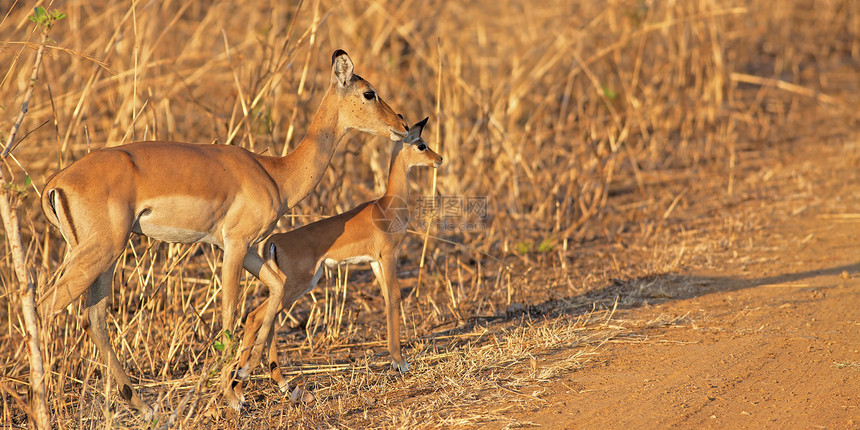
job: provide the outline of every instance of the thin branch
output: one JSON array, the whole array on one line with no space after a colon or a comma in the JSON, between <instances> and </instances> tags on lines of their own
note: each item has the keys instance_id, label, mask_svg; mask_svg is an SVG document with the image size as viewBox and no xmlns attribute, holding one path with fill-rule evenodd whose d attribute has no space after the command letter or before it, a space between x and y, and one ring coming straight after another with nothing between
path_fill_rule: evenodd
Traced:
<instances>
[{"instance_id":1,"label":"thin branch","mask_svg":"<svg viewBox=\"0 0 860 430\"><path fill-rule=\"evenodd\" d=\"M17 199L14 207L10 202L10 195L16 192L7 179L6 171L0 165L0 186L2 190L0 197L0 215L2 215L7 241L10 247L16 276L21 287L21 306L28 337L27 344L29 351L30 371L29 380L31 405L29 415L32 426L38 429L51 429L51 421L46 399L44 365L40 345L39 324L35 299L35 285L27 266L26 258L23 251L23 243L20 232L20 225L17 215ZM37 82L38 73L43 56L48 33L47 29L43 28L43 37L34 64L29 86L24 98L21 108L10 130L0 157L3 161L9 156L15 141L15 137L28 110L28 106Z\"/></svg>"},{"instance_id":2,"label":"thin branch","mask_svg":"<svg viewBox=\"0 0 860 430\"><path fill-rule=\"evenodd\" d=\"M50 49L60 51L68 54L73 57L91 62L112 75L116 75L116 72L111 69L107 62L98 59L90 55L85 54L66 47L55 45L37 44L37 43L21 41L0 41L0 51L2 51L5 45L23 45L28 48L33 49Z\"/></svg>"}]
</instances>

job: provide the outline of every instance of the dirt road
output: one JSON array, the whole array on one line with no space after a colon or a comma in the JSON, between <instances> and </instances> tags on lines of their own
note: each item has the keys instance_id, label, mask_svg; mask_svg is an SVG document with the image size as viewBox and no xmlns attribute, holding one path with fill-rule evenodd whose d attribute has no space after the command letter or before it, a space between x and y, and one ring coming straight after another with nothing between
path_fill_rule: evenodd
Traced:
<instances>
[{"instance_id":1,"label":"dirt road","mask_svg":"<svg viewBox=\"0 0 860 430\"><path fill-rule=\"evenodd\" d=\"M806 190L777 203L750 199L727 212L727 216L762 216L762 224L732 241L737 245L723 250L723 262L703 263L653 281L662 293L656 296L658 304L617 311L615 317L636 328L602 346L589 364L563 376L560 380L532 388L541 400L513 415L519 425L555 428L860 428L860 213L860 188L856 181L857 151L853 143L834 148L811 147L796 155L783 159L776 174L788 178L780 188L784 193L799 176ZM762 170L754 174L775 176Z\"/></svg>"}]
</instances>

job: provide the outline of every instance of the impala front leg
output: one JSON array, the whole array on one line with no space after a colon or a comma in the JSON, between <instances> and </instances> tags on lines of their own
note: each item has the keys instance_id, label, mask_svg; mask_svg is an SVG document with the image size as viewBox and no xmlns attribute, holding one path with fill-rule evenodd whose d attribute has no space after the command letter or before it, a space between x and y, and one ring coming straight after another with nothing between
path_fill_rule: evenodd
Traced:
<instances>
[{"instance_id":1,"label":"impala front leg","mask_svg":"<svg viewBox=\"0 0 860 430\"><path fill-rule=\"evenodd\" d=\"M409 368L408 362L403 358L401 353L400 330L400 307L401 295L396 275L396 259L392 256L371 263L371 266L380 284L385 301L387 322L388 347L392 360L392 366L402 373L408 372Z\"/></svg>"},{"instance_id":2,"label":"impala front leg","mask_svg":"<svg viewBox=\"0 0 860 430\"><path fill-rule=\"evenodd\" d=\"M242 244L234 245L229 245L225 244L222 268L222 288L223 292L222 315L222 330L225 332L233 332L235 321L235 314L240 294L240 280L243 268L243 261L245 253L248 248Z\"/></svg>"},{"instance_id":3,"label":"impala front leg","mask_svg":"<svg viewBox=\"0 0 860 430\"><path fill-rule=\"evenodd\" d=\"M241 367L237 370L237 376L242 379L246 379L250 375L250 370L260 362L264 348L271 338L270 333L274 328L274 320L279 312L284 292L284 277L278 270L262 260L256 250L252 249L246 255L244 261L244 267L268 287L269 293L261 324L256 334L249 359L243 363L239 363Z\"/></svg>"},{"instance_id":4,"label":"impala front leg","mask_svg":"<svg viewBox=\"0 0 860 430\"><path fill-rule=\"evenodd\" d=\"M254 249L249 249L244 256L242 263L243 267L260 280L269 288L270 296L262 306L251 313L248 317L238 358L235 365L226 366L221 376L222 391L229 405L237 411L244 400L241 384L241 380L247 379L253 366L260 362L262 352L267 342L271 341L274 320L280 309L280 305L283 295L283 278L279 271L273 269L266 264ZM250 344L253 336L253 345ZM259 315L262 310L263 316Z\"/></svg>"},{"instance_id":5,"label":"impala front leg","mask_svg":"<svg viewBox=\"0 0 860 430\"><path fill-rule=\"evenodd\" d=\"M222 288L223 292L222 317L222 329L224 333L231 332L234 324L234 317L239 297L239 281L243 268L243 260L248 248L247 244L225 243L222 270ZM238 412L244 400L240 390L238 397L233 391L233 386L239 381L234 381L233 360L225 365L221 375L222 391L229 406ZM227 351L231 351L233 347L233 342L238 342L230 335L225 340Z\"/></svg>"}]
</instances>

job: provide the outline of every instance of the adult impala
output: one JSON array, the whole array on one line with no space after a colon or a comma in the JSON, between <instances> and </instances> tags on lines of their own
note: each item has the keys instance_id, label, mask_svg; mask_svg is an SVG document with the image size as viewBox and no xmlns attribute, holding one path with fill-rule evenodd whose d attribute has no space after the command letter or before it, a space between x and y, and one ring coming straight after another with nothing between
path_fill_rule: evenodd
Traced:
<instances>
[{"instance_id":1,"label":"adult impala","mask_svg":"<svg viewBox=\"0 0 860 430\"><path fill-rule=\"evenodd\" d=\"M395 144L391 159L389 176L385 193L378 199L364 203L351 210L284 233L273 234L266 242L263 248L267 263L274 263L285 276L284 292L280 309L286 309L302 295L314 288L323 274L324 266L332 267L342 263L356 263L369 262L382 290L386 308L388 348L392 358L392 365L401 372L407 372L410 367L401 355L400 332L400 291L396 271L397 257L406 233L408 191L407 174L412 166L440 167L443 158L431 149L420 136L428 118L426 118L411 127L406 137ZM277 342L272 339L274 328L266 328L266 324L274 325L274 320L263 318L273 299L271 295L267 300L250 314L246 320L239 365L243 370L257 363L253 358L249 361L251 344L257 331L270 335L269 368L282 391L286 391L288 385L279 371L277 353ZM241 386L236 385L236 394L241 397Z\"/></svg>"},{"instance_id":2,"label":"adult impala","mask_svg":"<svg viewBox=\"0 0 860 430\"><path fill-rule=\"evenodd\" d=\"M213 244L224 250L221 279L223 288L222 329L231 329L239 294L239 282L243 267L268 286L271 297L280 299L284 281L276 271L269 268L251 246L270 233L280 217L309 194L321 179L340 140L350 128L399 141L405 134L405 123L377 94L373 86L353 72L353 63L345 51L338 50L333 53L331 81L305 137L295 149L284 157L261 156L239 147L226 145L205 145L158 141L140 142L93 151L49 179L42 195L42 209L49 221L61 231L71 248L64 270L53 286L40 297L40 314L49 316L63 309L86 292L86 302L82 325L108 364L111 373L118 383L121 396L147 418L152 414L151 408L141 400L110 344L106 323L107 299L110 293L113 269L132 232L167 242ZM267 322L254 345L253 356L259 358L268 336L267 330L279 308L275 301L262 318ZM240 405L227 384L227 402L237 410Z\"/></svg>"}]
</instances>

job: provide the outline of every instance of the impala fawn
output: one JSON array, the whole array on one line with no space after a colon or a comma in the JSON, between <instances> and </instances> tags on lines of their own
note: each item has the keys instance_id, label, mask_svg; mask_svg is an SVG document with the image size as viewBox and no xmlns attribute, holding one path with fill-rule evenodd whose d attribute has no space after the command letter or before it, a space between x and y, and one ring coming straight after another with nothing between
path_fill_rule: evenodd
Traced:
<instances>
[{"instance_id":1,"label":"impala fawn","mask_svg":"<svg viewBox=\"0 0 860 430\"><path fill-rule=\"evenodd\" d=\"M392 365L401 372L407 372L410 367L401 355L400 336L400 301L401 295L396 272L397 257L406 233L408 192L407 173L412 166L440 167L443 158L431 149L420 136L428 118L426 118L410 127L405 138L395 144L391 158L386 193L377 200L366 202L349 211L307 225L288 232L275 234L266 241L263 249L267 264L274 264L286 279L283 289L281 309L286 309L302 295L313 289L323 274L325 266L332 267L344 263L369 263L381 287L386 306L388 349L392 358ZM239 362L241 368L250 355L251 344L258 330L264 328L263 311L268 305L270 297L249 315L246 321ZM282 391L286 391L288 385L281 374L278 365L277 342L272 339L275 330L273 326L269 331L269 369ZM241 398L241 387L237 386L236 391Z\"/></svg>"}]
</instances>

